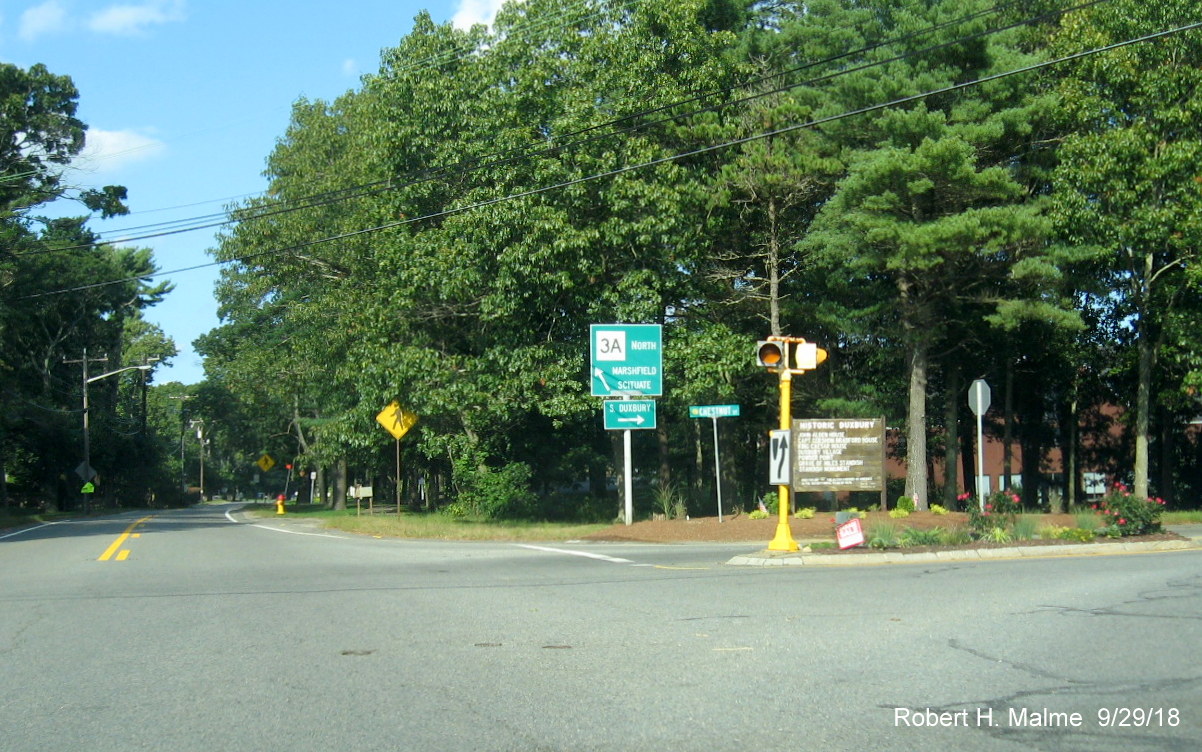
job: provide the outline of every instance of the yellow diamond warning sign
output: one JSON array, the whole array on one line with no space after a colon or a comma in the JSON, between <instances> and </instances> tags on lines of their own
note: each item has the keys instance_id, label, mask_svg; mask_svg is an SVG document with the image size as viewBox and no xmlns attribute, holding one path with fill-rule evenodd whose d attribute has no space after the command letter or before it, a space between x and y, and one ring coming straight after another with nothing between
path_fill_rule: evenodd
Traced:
<instances>
[{"instance_id":1,"label":"yellow diamond warning sign","mask_svg":"<svg viewBox=\"0 0 1202 752\"><path fill-rule=\"evenodd\" d=\"M397 402L393 401L376 416L376 420L397 440L402 438L418 420L418 416L413 413L407 413L402 410Z\"/></svg>"}]
</instances>

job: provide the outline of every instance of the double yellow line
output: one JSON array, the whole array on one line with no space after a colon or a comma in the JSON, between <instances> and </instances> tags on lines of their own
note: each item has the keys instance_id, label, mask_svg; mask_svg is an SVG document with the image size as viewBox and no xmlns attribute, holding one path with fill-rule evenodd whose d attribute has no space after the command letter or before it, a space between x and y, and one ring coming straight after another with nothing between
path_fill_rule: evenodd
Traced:
<instances>
[{"instance_id":1,"label":"double yellow line","mask_svg":"<svg viewBox=\"0 0 1202 752\"><path fill-rule=\"evenodd\" d=\"M116 554L116 561L123 561L127 559L130 553L128 549L122 549L123 544L132 536L137 537L140 535L133 532L136 528L152 518L155 515L150 515L142 518L131 524L105 551L98 559L98 561L109 561Z\"/></svg>"}]
</instances>

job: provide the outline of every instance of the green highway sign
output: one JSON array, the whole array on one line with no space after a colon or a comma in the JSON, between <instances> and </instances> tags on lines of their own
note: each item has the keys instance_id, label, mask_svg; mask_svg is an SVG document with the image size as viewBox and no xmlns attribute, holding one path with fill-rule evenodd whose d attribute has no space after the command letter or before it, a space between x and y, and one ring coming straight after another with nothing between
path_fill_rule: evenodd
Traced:
<instances>
[{"instance_id":1,"label":"green highway sign","mask_svg":"<svg viewBox=\"0 0 1202 752\"><path fill-rule=\"evenodd\" d=\"M656 402L652 400L608 400L603 403L604 429L609 430L623 430L656 429Z\"/></svg>"},{"instance_id":2,"label":"green highway sign","mask_svg":"<svg viewBox=\"0 0 1202 752\"><path fill-rule=\"evenodd\" d=\"M663 394L662 364L662 326L649 324L595 324L590 326L590 369L591 395L603 397L620 396L659 396Z\"/></svg>"},{"instance_id":3,"label":"green highway sign","mask_svg":"<svg viewBox=\"0 0 1202 752\"><path fill-rule=\"evenodd\" d=\"M738 417L740 414L740 405L715 405L689 406L689 418L709 418Z\"/></svg>"}]
</instances>

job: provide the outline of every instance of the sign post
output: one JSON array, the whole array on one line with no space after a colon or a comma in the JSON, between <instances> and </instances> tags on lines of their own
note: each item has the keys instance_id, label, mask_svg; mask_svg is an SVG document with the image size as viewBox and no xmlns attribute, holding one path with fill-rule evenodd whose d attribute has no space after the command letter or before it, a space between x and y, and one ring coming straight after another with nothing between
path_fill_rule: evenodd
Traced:
<instances>
[{"instance_id":1,"label":"sign post","mask_svg":"<svg viewBox=\"0 0 1202 752\"><path fill-rule=\"evenodd\" d=\"M969 392L969 405L977 418L977 470L976 489L980 511L984 511L985 498L982 489L981 481L984 476L983 457L983 415L988 410L991 403L991 391L989 385L982 379L977 379L971 384Z\"/></svg>"},{"instance_id":2,"label":"sign post","mask_svg":"<svg viewBox=\"0 0 1202 752\"><path fill-rule=\"evenodd\" d=\"M396 495L397 515L401 515L402 503L402 484L400 439L418 422L418 417L415 413L403 411L398 402L394 400L379 412L376 417L376 421L392 435L395 441L396 469Z\"/></svg>"},{"instance_id":3,"label":"sign post","mask_svg":"<svg viewBox=\"0 0 1202 752\"><path fill-rule=\"evenodd\" d=\"M740 405L708 405L704 406L690 406L689 411L690 418L711 418L713 427L714 459L715 478L718 515L718 522L723 523L723 512L718 434L718 418L723 417L737 417L740 413Z\"/></svg>"},{"instance_id":4,"label":"sign post","mask_svg":"<svg viewBox=\"0 0 1202 752\"><path fill-rule=\"evenodd\" d=\"M626 525L632 524L633 512L632 429L652 429L656 428L654 400L630 400L631 397L648 397L661 396L663 392L662 369L662 326L657 324L592 324L590 328L590 380L592 396L623 398L618 401L603 402L605 430L624 430L624 521Z\"/></svg>"}]
</instances>

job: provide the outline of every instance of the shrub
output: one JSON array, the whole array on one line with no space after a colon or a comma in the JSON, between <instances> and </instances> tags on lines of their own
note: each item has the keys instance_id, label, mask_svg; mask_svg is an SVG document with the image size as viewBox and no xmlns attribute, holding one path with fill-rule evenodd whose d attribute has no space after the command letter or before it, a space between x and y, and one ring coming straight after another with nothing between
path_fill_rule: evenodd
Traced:
<instances>
[{"instance_id":1,"label":"shrub","mask_svg":"<svg viewBox=\"0 0 1202 752\"><path fill-rule=\"evenodd\" d=\"M878 549L899 547L899 540L897 530L892 524L886 523L882 523L871 526L867 532L867 542L869 547Z\"/></svg>"},{"instance_id":2,"label":"shrub","mask_svg":"<svg viewBox=\"0 0 1202 752\"><path fill-rule=\"evenodd\" d=\"M1039 538L1047 540L1056 539L1060 538L1062 533L1070 528L1061 527L1054 525L1047 525L1039 528L1037 532Z\"/></svg>"},{"instance_id":3,"label":"shrub","mask_svg":"<svg viewBox=\"0 0 1202 752\"><path fill-rule=\"evenodd\" d=\"M904 547L936 545L942 544L944 531L940 528L935 528L927 530L922 530L911 528L907 528L900 534L900 545Z\"/></svg>"},{"instance_id":4,"label":"shrub","mask_svg":"<svg viewBox=\"0 0 1202 752\"><path fill-rule=\"evenodd\" d=\"M1004 527L993 527L980 534L979 538L983 541L993 543L1008 543L1012 541L1012 536Z\"/></svg>"},{"instance_id":5,"label":"shrub","mask_svg":"<svg viewBox=\"0 0 1202 752\"><path fill-rule=\"evenodd\" d=\"M989 495L985 500L983 511L977 504L969 504L968 509L970 526L979 537L984 537L994 530L1004 531L1013 526L1022 510L1020 497L1016 494L1009 490L1002 490Z\"/></svg>"},{"instance_id":6,"label":"shrub","mask_svg":"<svg viewBox=\"0 0 1202 752\"><path fill-rule=\"evenodd\" d=\"M748 516L749 519L767 519L770 515L766 510L762 508L757 508L749 513Z\"/></svg>"},{"instance_id":7,"label":"shrub","mask_svg":"<svg viewBox=\"0 0 1202 752\"><path fill-rule=\"evenodd\" d=\"M816 507L805 507L797 509L794 513L794 517L801 519L812 519L815 515L816 511Z\"/></svg>"},{"instance_id":8,"label":"shrub","mask_svg":"<svg viewBox=\"0 0 1202 752\"><path fill-rule=\"evenodd\" d=\"M686 506L684 497L676 484L670 481L666 482L657 479L653 487L653 494L655 505L666 519L683 519L686 515L685 510Z\"/></svg>"},{"instance_id":9,"label":"shrub","mask_svg":"<svg viewBox=\"0 0 1202 752\"><path fill-rule=\"evenodd\" d=\"M458 489L458 496L454 504L457 508L451 515L495 518L529 518L536 505L536 495L530 490L531 468L525 463L511 463L498 468L491 467L482 462L477 462L478 453L467 452L453 462L453 477Z\"/></svg>"},{"instance_id":10,"label":"shrub","mask_svg":"<svg viewBox=\"0 0 1202 752\"><path fill-rule=\"evenodd\" d=\"M1084 529L1092 531L1096 530L1103 526L1100 516L1096 512L1092 511L1087 512L1083 511L1078 511L1073 514L1076 528Z\"/></svg>"},{"instance_id":11,"label":"shrub","mask_svg":"<svg viewBox=\"0 0 1202 752\"><path fill-rule=\"evenodd\" d=\"M1152 499L1132 495L1124 484L1115 484L1107 494L1095 504L1090 506L1101 514L1107 535L1114 537L1137 535L1159 532L1161 528L1160 519L1164 506L1164 500L1157 498Z\"/></svg>"},{"instance_id":12,"label":"shrub","mask_svg":"<svg viewBox=\"0 0 1202 752\"><path fill-rule=\"evenodd\" d=\"M896 519L908 517L910 515L910 511L900 507L889 511L887 515L891 518Z\"/></svg>"},{"instance_id":13,"label":"shrub","mask_svg":"<svg viewBox=\"0 0 1202 752\"><path fill-rule=\"evenodd\" d=\"M1023 515L1014 524L1012 528L1013 537L1017 540L1030 540L1034 538L1036 534L1038 526L1037 520L1033 517Z\"/></svg>"},{"instance_id":14,"label":"shrub","mask_svg":"<svg viewBox=\"0 0 1202 752\"><path fill-rule=\"evenodd\" d=\"M972 536L970 531L961 527L955 527L940 531L940 543L944 545L962 545L972 542Z\"/></svg>"},{"instance_id":15,"label":"shrub","mask_svg":"<svg viewBox=\"0 0 1202 752\"><path fill-rule=\"evenodd\" d=\"M940 505L936 504L932 504L929 509L932 514L940 516L948 514L948 510L944 507Z\"/></svg>"},{"instance_id":16,"label":"shrub","mask_svg":"<svg viewBox=\"0 0 1202 752\"><path fill-rule=\"evenodd\" d=\"M913 499L907 495L899 497L895 506L895 509L900 510L904 510L908 512L912 512L915 511L915 504Z\"/></svg>"},{"instance_id":17,"label":"shrub","mask_svg":"<svg viewBox=\"0 0 1202 752\"><path fill-rule=\"evenodd\" d=\"M1095 538L1095 534L1093 530L1076 527L1072 528L1060 528L1055 537L1060 539L1081 542L1090 542Z\"/></svg>"}]
</instances>

